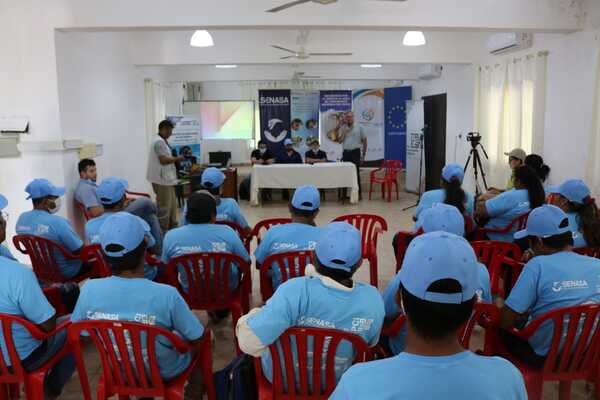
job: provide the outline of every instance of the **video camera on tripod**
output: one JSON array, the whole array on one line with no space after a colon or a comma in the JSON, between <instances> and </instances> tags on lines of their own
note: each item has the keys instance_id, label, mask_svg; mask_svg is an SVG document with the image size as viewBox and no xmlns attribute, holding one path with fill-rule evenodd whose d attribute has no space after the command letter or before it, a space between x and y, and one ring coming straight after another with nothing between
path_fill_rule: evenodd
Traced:
<instances>
[{"instance_id":1,"label":"video camera on tripod","mask_svg":"<svg viewBox=\"0 0 600 400\"><path fill-rule=\"evenodd\" d=\"M478 180L480 171L485 190L489 189L488 188L485 173L479 153L477 148L481 148L486 159L490 159L489 158L486 151L484 147L481 143L482 135L478 132L469 132L466 137L472 148L470 152L464 167L465 173L472 159L475 189L476 189L476 195L482 194L479 184Z\"/></svg>"}]
</instances>

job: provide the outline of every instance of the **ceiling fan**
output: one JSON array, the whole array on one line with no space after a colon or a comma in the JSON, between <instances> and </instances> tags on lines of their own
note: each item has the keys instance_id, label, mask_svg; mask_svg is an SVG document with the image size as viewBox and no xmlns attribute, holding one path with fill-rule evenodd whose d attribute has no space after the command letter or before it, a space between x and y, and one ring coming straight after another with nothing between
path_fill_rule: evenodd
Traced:
<instances>
[{"instance_id":1,"label":"ceiling fan","mask_svg":"<svg viewBox=\"0 0 600 400\"><path fill-rule=\"evenodd\" d=\"M326 5L335 3L339 0L296 0L284 4L280 6L267 10L265 11L268 12L273 13L281 11L295 6L310 2L317 3L322 5ZM385 1L402 2L407 0L376 0L379 1Z\"/></svg>"},{"instance_id":2,"label":"ceiling fan","mask_svg":"<svg viewBox=\"0 0 600 400\"><path fill-rule=\"evenodd\" d=\"M303 60L307 59L313 56L350 56L354 54L350 52L326 53L319 53L307 52L302 45L298 51L275 45L270 45L272 47L292 54L290 55L279 58L282 60L294 58L298 59Z\"/></svg>"}]
</instances>

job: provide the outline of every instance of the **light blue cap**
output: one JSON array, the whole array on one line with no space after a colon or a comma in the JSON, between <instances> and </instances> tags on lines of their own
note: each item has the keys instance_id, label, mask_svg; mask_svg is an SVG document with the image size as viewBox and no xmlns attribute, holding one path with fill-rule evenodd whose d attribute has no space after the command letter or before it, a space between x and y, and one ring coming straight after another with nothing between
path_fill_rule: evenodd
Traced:
<instances>
[{"instance_id":1,"label":"light blue cap","mask_svg":"<svg viewBox=\"0 0 600 400\"><path fill-rule=\"evenodd\" d=\"M320 194L318 190L315 186L309 185L301 186L296 189L291 202L293 207L300 210L313 211L319 209L320 205Z\"/></svg>"},{"instance_id":2,"label":"light blue cap","mask_svg":"<svg viewBox=\"0 0 600 400\"><path fill-rule=\"evenodd\" d=\"M556 187L549 188L549 193L557 193L568 199L571 203L572 202L579 204L585 204L588 197L590 197L591 193L588 187L583 180L576 179L571 179L564 182L560 185Z\"/></svg>"},{"instance_id":3,"label":"light blue cap","mask_svg":"<svg viewBox=\"0 0 600 400\"><path fill-rule=\"evenodd\" d=\"M0 194L0 210L4 209L8 204L8 201L6 197Z\"/></svg>"},{"instance_id":4,"label":"light blue cap","mask_svg":"<svg viewBox=\"0 0 600 400\"><path fill-rule=\"evenodd\" d=\"M462 237L450 233L438 231L421 235L413 239L408 247L399 275L401 284L410 293L420 299L436 303L453 304L459 304L471 300L475 295L478 282L478 261L473 249L467 240ZM443 293L433 292L428 290L431 284L442 279L455 279L461 286L461 292L455 293Z\"/></svg>"},{"instance_id":5,"label":"light blue cap","mask_svg":"<svg viewBox=\"0 0 600 400\"><path fill-rule=\"evenodd\" d=\"M125 196L128 186L128 182L124 179L113 177L105 178L98 187L96 192L102 204L113 204L118 202Z\"/></svg>"},{"instance_id":6,"label":"light blue cap","mask_svg":"<svg viewBox=\"0 0 600 400\"><path fill-rule=\"evenodd\" d=\"M289 138L288 138L284 140L284 144L285 146L289 145L293 145L295 143Z\"/></svg>"},{"instance_id":7,"label":"light blue cap","mask_svg":"<svg viewBox=\"0 0 600 400\"><path fill-rule=\"evenodd\" d=\"M29 195L26 199L36 199L43 198L49 196L57 196L59 197L65 194L65 187L60 187L54 186L51 182L46 179L35 179L26 186L25 190Z\"/></svg>"},{"instance_id":8,"label":"light blue cap","mask_svg":"<svg viewBox=\"0 0 600 400\"><path fill-rule=\"evenodd\" d=\"M155 240L151 234L149 225L141 218L127 212L118 212L108 217L101 226L99 232L99 241L104 252L107 256L116 257L120 257L132 251L138 247L146 235L148 238L148 247L155 246ZM110 244L120 245L122 249L115 251L109 251L106 249Z\"/></svg>"},{"instance_id":9,"label":"light blue cap","mask_svg":"<svg viewBox=\"0 0 600 400\"><path fill-rule=\"evenodd\" d=\"M520 239L531 236L544 238L564 233L570 231L570 229L567 215L558 207L551 205L544 205L534 209L529 215L525 229L519 231L514 234L515 239Z\"/></svg>"},{"instance_id":10,"label":"light blue cap","mask_svg":"<svg viewBox=\"0 0 600 400\"><path fill-rule=\"evenodd\" d=\"M442 178L447 182L451 182L453 178L458 179L461 184L462 184L464 177L464 171L463 167L457 164L447 164L442 170Z\"/></svg>"},{"instance_id":11,"label":"light blue cap","mask_svg":"<svg viewBox=\"0 0 600 400\"><path fill-rule=\"evenodd\" d=\"M330 268L343 270L348 272L360 261L362 256L361 239L361 234L355 227L345 222L333 222L323 228L322 233L317 243L315 251L317 259L321 265Z\"/></svg>"},{"instance_id":12,"label":"light blue cap","mask_svg":"<svg viewBox=\"0 0 600 400\"><path fill-rule=\"evenodd\" d=\"M465 221L463 216L458 209L454 206L443 203L437 203L432 207L423 211L419 217L421 227L425 233L440 231L451 233L463 237L465 233Z\"/></svg>"},{"instance_id":13,"label":"light blue cap","mask_svg":"<svg viewBox=\"0 0 600 400\"><path fill-rule=\"evenodd\" d=\"M225 176L223 172L217 168L213 167L208 167L210 168L206 168L202 174L201 181L202 186L209 189L217 188L221 186L225 180Z\"/></svg>"}]
</instances>

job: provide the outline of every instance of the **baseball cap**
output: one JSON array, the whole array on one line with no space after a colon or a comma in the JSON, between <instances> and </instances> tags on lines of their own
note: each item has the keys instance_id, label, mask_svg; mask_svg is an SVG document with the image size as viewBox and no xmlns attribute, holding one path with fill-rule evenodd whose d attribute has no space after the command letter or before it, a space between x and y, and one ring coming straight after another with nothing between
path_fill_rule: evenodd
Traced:
<instances>
[{"instance_id":1,"label":"baseball cap","mask_svg":"<svg viewBox=\"0 0 600 400\"><path fill-rule=\"evenodd\" d=\"M6 197L0 194L0 210L4 209L8 204L8 201Z\"/></svg>"},{"instance_id":2,"label":"baseball cap","mask_svg":"<svg viewBox=\"0 0 600 400\"><path fill-rule=\"evenodd\" d=\"M459 304L470 300L475 296L478 279L478 262L472 246L463 238L451 233L437 231L420 235L413 239L408 247L399 275L403 287L414 296L420 299L436 303L453 304ZM428 290L431 284L442 279L454 279L461 285L461 292L455 293L444 293L432 292Z\"/></svg>"},{"instance_id":3,"label":"baseball cap","mask_svg":"<svg viewBox=\"0 0 600 400\"><path fill-rule=\"evenodd\" d=\"M147 247L151 247L155 245L155 240L151 234L149 225L141 218L127 212L118 212L108 217L102 225L99 231L99 239L102 249L107 256L114 257L120 257L132 251L138 247L146 235L149 239ZM119 245L123 249L116 251L108 251L107 248L110 245Z\"/></svg>"},{"instance_id":4,"label":"baseball cap","mask_svg":"<svg viewBox=\"0 0 600 400\"><path fill-rule=\"evenodd\" d=\"M225 179L225 176L222 171L217 168L213 167L208 167L210 168L205 169L202 174L201 181L202 186L211 189L220 187L223 183Z\"/></svg>"},{"instance_id":5,"label":"baseball cap","mask_svg":"<svg viewBox=\"0 0 600 400\"><path fill-rule=\"evenodd\" d=\"M565 197L571 202L581 204L585 204L588 197L590 197L591 193L588 187L583 180L576 179L571 179L564 182L560 185L556 187L549 188L549 193L557 193Z\"/></svg>"},{"instance_id":6,"label":"baseball cap","mask_svg":"<svg viewBox=\"0 0 600 400\"><path fill-rule=\"evenodd\" d=\"M324 227L315 249L316 256L320 264L328 268L337 269L348 271L360 261L362 256L361 239L361 234L355 227L345 222L334 222Z\"/></svg>"},{"instance_id":7,"label":"baseball cap","mask_svg":"<svg viewBox=\"0 0 600 400\"><path fill-rule=\"evenodd\" d=\"M529 215L525 229L519 231L514 234L514 239L521 239L530 236L540 237L544 238L564 233L570 231L570 229L567 215L558 207L551 205L544 205L534 209Z\"/></svg>"},{"instance_id":8,"label":"baseball cap","mask_svg":"<svg viewBox=\"0 0 600 400\"><path fill-rule=\"evenodd\" d=\"M29 195L26 199L34 199L43 198L49 196L60 196L64 195L65 191L65 187L60 187L54 186L51 182L46 179L35 179L26 186L25 190Z\"/></svg>"},{"instance_id":9,"label":"baseball cap","mask_svg":"<svg viewBox=\"0 0 600 400\"><path fill-rule=\"evenodd\" d=\"M289 145L293 145L294 144L292 140L288 138L284 140L284 144L285 146Z\"/></svg>"},{"instance_id":10,"label":"baseball cap","mask_svg":"<svg viewBox=\"0 0 600 400\"><path fill-rule=\"evenodd\" d=\"M291 202L293 207L300 210L311 211L317 210L320 206L320 194L316 187L311 185L307 185L305 186L301 186L296 189Z\"/></svg>"},{"instance_id":11,"label":"baseball cap","mask_svg":"<svg viewBox=\"0 0 600 400\"><path fill-rule=\"evenodd\" d=\"M110 177L102 180L101 184L98 187L96 192L102 204L113 204L118 202L122 199L125 194L128 187L128 182L124 179L114 177Z\"/></svg>"},{"instance_id":12,"label":"baseball cap","mask_svg":"<svg viewBox=\"0 0 600 400\"><path fill-rule=\"evenodd\" d=\"M505 152L504 154L510 157L516 158L522 161L524 161L526 157L527 156L525 151L523 149L519 148L515 148L509 152Z\"/></svg>"},{"instance_id":13,"label":"baseball cap","mask_svg":"<svg viewBox=\"0 0 600 400\"><path fill-rule=\"evenodd\" d=\"M423 211L419 217L421 227L425 233L440 231L451 233L462 237L465 233L465 221L463 216L455 206L450 205L443 203L437 203L432 207Z\"/></svg>"},{"instance_id":14,"label":"baseball cap","mask_svg":"<svg viewBox=\"0 0 600 400\"><path fill-rule=\"evenodd\" d=\"M442 175L443 179L447 182L449 182L454 178L458 179L461 184L462 184L464 177L464 168L457 164L447 164L442 170Z\"/></svg>"}]
</instances>

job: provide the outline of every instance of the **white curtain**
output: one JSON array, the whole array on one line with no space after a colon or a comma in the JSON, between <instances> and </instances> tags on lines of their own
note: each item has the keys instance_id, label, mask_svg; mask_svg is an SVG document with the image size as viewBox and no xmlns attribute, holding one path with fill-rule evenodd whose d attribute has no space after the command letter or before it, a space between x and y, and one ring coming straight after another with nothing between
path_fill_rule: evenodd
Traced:
<instances>
[{"instance_id":1,"label":"white curtain","mask_svg":"<svg viewBox=\"0 0 600 400\"><path fill-rule=\"evenodd\" d=\"M517 147L523 148L527 153L535 153L543 156L543 147L547 51L519 58L507 60L492 66L482 66L478 69L476 101L475 124L476 128L483 136L482 142L489 156L489 161L480 153L484 162L489 185L500 188L504 187L510 175L505 152Z\"/></svg>"},{"instance_id":2,"label":"white curtain","mask_svg":"<svg viewBox=\"0 0 600 400\"><path fill-rule=\"evenodd\" d=\"M590 187L590 189L595 197L600 196L600 54L599 56L597 66L597 72L594 104L593 113L593 123L590 138L590 144L588 150L586 169L586 182Z\"/></svg>"},{"instance_id":3,"label":"white curtain","mask_svg":"<svg viewBox=\"0 0 600 400\"><path fill-rule=\"evenodd\" d=\"M182 110L184 95L184 87L183 83L177 82L167 83L154 81L151 79L145 79L144 83L145 107L147 142L150 144L157 132L158 125L166 116L173 115L182 115Z\"/></svg>"}]
</instances>

